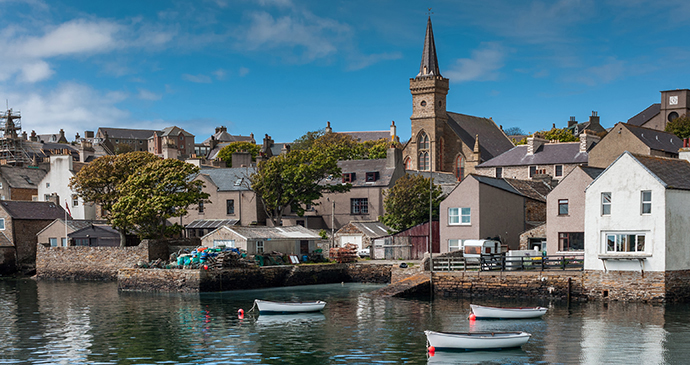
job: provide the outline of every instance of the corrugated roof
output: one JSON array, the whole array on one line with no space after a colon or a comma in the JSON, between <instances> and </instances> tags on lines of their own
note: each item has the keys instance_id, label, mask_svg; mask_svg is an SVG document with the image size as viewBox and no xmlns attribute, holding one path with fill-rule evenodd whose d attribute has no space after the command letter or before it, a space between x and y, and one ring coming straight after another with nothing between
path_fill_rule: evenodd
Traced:
<instances>
[{"instance_id":1,"label":"corrugated roof","mask_svg":"<svg viewBox=\"0 0 690 365\"><path fill-rule=\"evenodd\" d=\"M624 126L641 141L651 149L661 151L673 153L678 153L678 150L682 147L682 140L673 134L657 130L624 123L619 123Z\"/></svg>"},{"instance_id":2,"label":"corrugated roof","mask_svg":"<svg viewBox=\"0 0 690 365\"><path fill-rule=\"evenodd\" d=\"M197 219L185 226L185 229L196 229L200 228L207 229L216 229L223 226L232 226L236 225L239 221L238 219Z\"/></svg>"},{"instance_id":3,"label":"corrugated roof","mask_svg":"<svg viewBox=\"0 0 690 365\"><path fill-rule=\"evenodd\" d=\"M475 136L479 135L479 143L481 155L485 161L493 158L511 149L514 145L497 125L491 119L466 115L457 113L447 112L448 120L447 122L450 127L466 145L473 149L475 142Z\"/></svg>"},{"instance_id":4,"label":"corrugated roof","mask_svg":"<svg viewBox=\"0 0 690 365\"><path fill-rule=\"evenodd\" d=\"M667 189L671 189L690 190L690 164L687 160L671 158L646 156L627 153L632 156L665 184Z\"/></svg>"},{"instance_id":5,"label":"corrugated roof","mask_svg":"<svg viewBox=\"0 0 690 365\"><path fill-rule=\"evenodd\" d=\"M305 228L301 226L277 227L251 227L229 226L224 226L223 229L234 231L244 237L249 238L261 238L265 239L269 238L274 239L301 239L308 240L321 239L321 238L316 231Z\"/></svg>"},{"instance_id":6,"label":"corrugated roof","mask_svg":"<svg viewBox=\"0 0 690 365\"><path fill-rule=\"evenodd\" d=\"M256 167L241 167L239 168L222 168L202 169L201 174L209 177L217 187L219 191L247 191L251 190L249 187L249 177L256 172Z\"/></svg>"},{"instance_id":7,"label":"corrugated roof","mask_svg":"<svg viewBox=\"0 0 690 365\"><path fill-rule=\"evenodd\" d=\"M661 103L657 103L653 104L641 112L629 119L627 122L629 124L640 126L644 124L660 113Z\"/></svg>"},{"instance_id":8,"label":"corrugated roof","mask_svg":"<svg viewBox=\"0 0 690 365\"><path fill-rule=\"evenodd\" d=\"M52 220L65 217L65 212L63 208L51 202L16 201L1 201L0 206L14 219L37 220Z\"/></svg>"},{"instance_id":9,"label":"corrugated roof","mask_svg":"<svg viewBox=\"0 0 690 365\"><path fill-rule=\"evenodd\" d=\"M528 146L524 145L516 146L504 153L496 157L477 166L478 167L497 167L538 165L559 164L586 164L588 161L588 152L580 152L580 142L568 142L566 143L546 143L539 147L536 152L530 155L527 154Z\"/></svg>"}]
</instances>

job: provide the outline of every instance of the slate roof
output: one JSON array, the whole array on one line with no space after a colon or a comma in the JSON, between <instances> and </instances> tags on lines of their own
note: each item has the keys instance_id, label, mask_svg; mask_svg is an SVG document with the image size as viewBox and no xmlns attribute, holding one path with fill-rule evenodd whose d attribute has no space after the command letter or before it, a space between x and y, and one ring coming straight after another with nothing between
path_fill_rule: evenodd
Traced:
<instances>
[{"instance_id":1,"label":"slate roof","mask_svg":"<svg viewBox=\"0 0 690 365\"><path fill-rule=\"evenodd\" d=\"M601 168L589 167L580 166L579 168L580 168L588 175L593 179L595 179L606 169Z\"/></svg>"},{"instance_id":2,"label":"slate roof","mask_svg":"<svg viewBox=\"0 0 690 365\"><path fill-rule=\"evenodd\" d=\"M89 225L78 230L68 233L68 237L76 237L83 236L87 233L92 232L91 237L97 236L100 237L118 237L120 236L119 232L115 229L108 225ZM100 235L97 231L101 231Z\"/></svg>"},{"instance_id":3,"label":"slate roof","mask_svg":"<svg viewBox=\"0 0 690 365\"><path fill-rule=\"evenodd\" d=\"M660 113L661 103L657 103L653 104L641 112L629 119L626 123L638 126L642 125Z\"/></svg>"},{"instance_id":4,"label":"slate roof","mask_svg":"<svg viewBox=\"0 0 690 365\"><path fill-rule=\"evenodd\" d=\"M52 220L65 217L65 210L61 207L51 202L15 201L0 201L0 207L6 211L13 219L34 220Z\"/></svg>"},{"instance_id":5,"label":"slate roof","mask_svg":"<svg viewBox=\"0 0 690 365\"><path fill-rule=\"evenodd\" d=\"M623 125L641 141L651 149L661 151L673 153L677 154L679 149L683 147L683 143L681 139L673 134L665 132L629 124L621 123Z\"/></svg>"},{"instance_id":6,"label":"slate roof","mask_svg":"<svg viewBox=\"0 0 690 365\"><path fill-rule=\"evenodd\" d=\"M51 156L55 152L62 154L65 149L77 160L79 159L79 152L77 148L69 144L47 143L36 142L28 141L23 141L22 146L28 155L32 160L35 155L39 159Z\"/></svg>"},{"instance_id":7,"label":"slate roof","mask_svg":"<svg viewBox=\"0 0 690 365\"><path fill-rule=\"evenodd\" d=\"M200 174L208 176L218 188L218 191L247 191L251 190L249 187L249 176L256 171L256 167L241 167L239 168L218 168L202 169Z\"/></svg>"},{"instance_id":8,"label":"slate roof","mask_svg":"<svg viewBox=\"0 0 690 365\"><path fill-rule=\"evenodd\" d=\"M161 132L155 130L133 129L116 128L104 127L100 127L98 132L107 132L108 138L113 139L129 139L146 140L152 136L154 132Z\"/></svg>"},{"instance_id":9,"label":"slate roof","mask_svg":"<svg viewBox=\"0 0 690 365\"><path fill-rule=\"evenodd\" d=\"M447 122L449 126L467 146L473 149L476 135L479 135L479 145L482 158L487 161L511 149L514 145L501 129L491 119L449 112L447 112L448 120Z\"/></svg>"},{"instance_id":10,"label":"slate roof","mask_svg":"<svg viewBox=\"0 0 690 365\"><path fill-rule=\"evenodd\" d=\"M201 228L206 229L216 229L225 226L232 226L236 225L239 221L238 219L197 219L185 226L185 229L197 229Z\"/></svg>"},{"instance_id":11,"label":"slate roof","mask_svg":"<svg viewBox=\"0 0 690 365\"><path fill-rule=\"evenodd\" d=\"M354 140L359 142L372 141L377 141L383 139L390 140L390 131L353 131L349 132L337 132L338 134L342 134L351 136Z\"/></svg>"},{"instance_id":12,"label":"slate roof","mask_svg":"<svg viewBox=\"0 0 690 365\"><path fill-rule=\"evenodd\" d=\"M47 173L46 170L38 168L20 167L11 166L5 165L7 166L0 166L0 173L6 181L10 188L31 189L38 189L38 186Z\"/></svg>"},{"instance_id":13,"label":"slate roof","mask_svg":"<svg viewBox=\"0 0 690 365\"><path fill-rule=\"evenodd\" d=\"M233 231L242 236L249 239L253 238L274 239L294 239L315 240L319 240L322 238L314 231L300 226L278 227L258 227L224 226L218 229L225 229Z\"/></svg>"},{"instance_id":14,"label":"slate roof","mask_svg":"<svg viewBox=\"0 0 690 365\"><path fill-rule=\"evenodd\" d=\"M160 134L162 136L178 136L182 134L187 137L194 137L194 135L180 128L175 126L170 126L172 127L167 127L165 128L161 131L155 131L154 133Z\"/></svg>"},{"instance_id":15,"label":"slate roof","mask_svg":"<svg viewBox=\"0 0 690 365\"><path fill-rule=\"evenodd\" d=\"M433 183L437 185L446 184L454 184L458 183L457 179L453 173L439 172L431 172L431 176L433 179ZM430 177L430 172L428 171L409 170L405 170L406 173L412 175L420 175L426 178Z\"/></svg>"},{"instance_id":16,"label":"slate roof","mask_svg":"<svg viewBox=\"0 0 690 365\"><path fill-rule=\"evenodd\" d=\"M70 231L72 232L86 228L92 225L107 225L107 222L104 220L98 220L68 219L66 224ZM52 226L59 223L64 225L64 216L56 219L36 234L39 235L44 231L48 229Z\"/></svg>"},{"instance_id":17,"label":"slate roof","mask_svg":"<svg viewBox=\"0 0 690 365\"><path fill-rule=\"evenodd\" d=\"M421 77L433 75L434 76L441 76L439 68L438 63L434 39L431 20L429 15L426 30L423 53L421 62L420 67L420 71L417 77Z\"/></svg>"},{"instance_id":18,"label":"slate roof","mask_svg":"<svg viewBox=\"0 0 690 365\"><path fill-rule=\"evenodd\" d=\"M504 153L490 160L480 164L476 167L492 167L515 166L541 165L556 164L586 164L588 161L588 152L580 152L580 142L568 142L564 143L546 143L539 147L535 153L531 155L527 155L528 145L520 145L516 146ZM480 139L480 146L482 144Z\"/></svg>"},{"instance_id":19,"label":"slate roof","mask_svg":"<svg viewBox=\"0 0 690 365\"><path fill-rule=\"evenodd\" d=\"M629 154L642 164L643 166L665 184L667 189L671 189L690 190L690 162L684 159L656 157L632 154L626 151L625 153Z\"/></svg>"},{"instance_id":20,"label":"slate roof","mask_svg":"<svg viewBox=\"0 0 690 365\"><path fill-rule=\"evenodd\" d=\"M376 238L388 235L391 230L389 227L382 223L377 221L351 221L348 225L354 226L358 230L363 234L368 237L372 238ZM345 228L347 226L343 226L341 230Z\"/></svg>"},{"instance_id":21,"label":"slate roof","mask_svg":"<svg viewBox=\"0 0 690 365\"><path fill-rule=\"evenodd\" d=\"M552 188L548 185L541 181L524 180L500 178L495 178L472 174L468 176L474 178L481 183L515 194L539 201L546 202L546 197Z\"/></svg>"},{"instance_id":22,"label":"slate roof","mask_svg":"<svg viewBox=\"0 0 690 365\"><path fill-rule=\"evenodd\" d=\"M254 137L250 136L240 136L242 135L235 136L221 130L206 139L203 143L205 145L209 145L212 137L217 141L222 143L223 142L234 142L241 141L255 143Z\"/></svg>"},{"instance_id":23,"label":"slate roof","mask_svg":"<svg viewBox=\"0 0 690 365\"><path fill-rule=\"evenodd\" d=\"M343 174L350 173L355 173L355 180L351 182L353 188L360 187L370 187L381 186L386 187L390 185L395 169L386 169L386 159L367 159L365 160L350 160L338 161L338 165L341 169ZM378 172L378 179L373 182L366 182L366 172ZM330 181L326 181L326 184L331 184L342 183L342 177L338 176L339 177L333 177Z\"/></svg>"}]
</instances>

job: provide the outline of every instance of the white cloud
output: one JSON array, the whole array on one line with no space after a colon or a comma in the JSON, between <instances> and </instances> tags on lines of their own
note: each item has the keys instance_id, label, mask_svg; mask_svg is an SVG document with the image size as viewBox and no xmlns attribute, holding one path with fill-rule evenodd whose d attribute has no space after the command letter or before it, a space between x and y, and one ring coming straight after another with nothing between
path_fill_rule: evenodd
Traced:
<instances>
[{"instance_id":1,"label":"white cloud","mask_svg":"<svg viewBox=\"0 0 690 365\"><path fill-rule=\"evenodd\" d=\"M606 63L597 66L593 66L580 71L577 75L572 76L569 81L580 83L590 86L609 83L628 75L638 73L629 67L626 62L612 58L609 58Z\"/></svg>"},{"instance_id":2,"label":"white cloud","mask_svg":"<svg viewBox=\"0 0 690 365\"><path fill-rule=\"evenodd\" d=\"M240 67L239 70L239 76L242 77L246 76L250 71L250 69L245 67Z\"/></svg>"},{"instance_id":3,"label":"white cloud","mask_svg":"<svg viewBox=\"0 0 690 365\"><path fill-rule=\"evenodd\" d=\"M393 60L402 58L402 54L399 52L395 52L391 53L383 53L367 55L351 56L350 59L350 63L348 67L349 70L357 70L362 69L379 62L389 60Z\"/></svg>"},{"instance_id":4,"label":"white cloud","mask_svg":"<svg viewBox=\"0 0 690 365\"><path fill-rule=\"evenodd\" d=\"M142 100L146 100L153 101L160 100L162 97L162 95L153 92L148 90L143 89L139 89L138 98Z\"/></svg>"},{"instance_id":5,"label":"white cloud","mask_svg":"<svg viewBox=\"0 0 690 365\"><path fill-rule=\"evenodd\" d=\"M78 19L62 24L56 28L39 37L28 37L16 40L17 45L18 55L33 58L41 58L75 54L90 53L109 51L122 46L115 38L116 33L120 32L122 27L114 23L107 21L99 21L97 22Z\"/></svg>"},{"instance_id":6,"label":"white cloud","mask_svg":"<svg viewBox=\"0 0 690 365\"><path fill-rule=\"evenodd\" d=\"M226 78L227 74L227 72L223 69L219 69L215 71L213 73L217 80L223 80Z\"/></svg>"},{"instance_id":7,"label":"white cloud","mask_svg":"<svg viewBox=\"0 0 690 365\"><path fill-rule=\"evenodd\" d=\"M210 77L206 75L201 74L195 75L187 74L183 74L182 77L184 80L196 83L211 83L212 81Z\"/></svg>"},{"instance_id":8,"label":"white cloud","mask_svg":"<svg viewBox=\"0 0 690 365\"><path fill-rule=\"evenodd\" d=\"M448 70L444 72L444 76L455 82L479 81L496 80L499 75L498 71L504 66L504 60L506 51L499 43L483 43L480 49L474 50L471 58L459 59Z\"/></svg>"},{"instance_id":9,"label":"white cloud","mask_svg":"<svg viewBox=\"0 0 690 365\"><path fill-rule=\"evenodd\" d=\"M42 61L38 61L36 62L30 63L23 66L21 70L21 79L27 82L32 83L46 79L50 77L54 72L46 62Z\"/></svg>"}]
</instances>

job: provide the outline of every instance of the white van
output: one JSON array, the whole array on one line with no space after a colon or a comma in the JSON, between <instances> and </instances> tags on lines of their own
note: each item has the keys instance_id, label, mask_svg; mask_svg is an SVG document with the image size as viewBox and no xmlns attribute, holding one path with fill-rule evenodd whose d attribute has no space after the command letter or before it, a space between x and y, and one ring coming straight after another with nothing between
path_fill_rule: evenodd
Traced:
<instances>
[{"instance_id":1,"label":"white van","mask_svg":"<svg viewBox=\"0 0 690 365\"><path fill-rule=\"evenodd\" d=\"M463 243L463 256L467 258L479 260L481 254L490 254L501 253L503 249L501 242L493 240L482 239L480 240L465 240Z\"/></svg>"}]
</instances>

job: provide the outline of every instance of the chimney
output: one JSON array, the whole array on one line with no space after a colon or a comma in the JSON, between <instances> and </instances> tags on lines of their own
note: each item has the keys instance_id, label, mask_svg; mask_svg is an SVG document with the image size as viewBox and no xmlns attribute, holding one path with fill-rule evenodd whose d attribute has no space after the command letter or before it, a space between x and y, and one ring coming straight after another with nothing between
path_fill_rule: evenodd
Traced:
<instances>
[{"instance_id":1,"label":"chimney","mask_svg":"<svg viewBox=\"0 0 690 365\"><path fill-rule=\"evenodd\" d=\"M49 196L47 201L52 202L58 206L60 206L59 197L57 194L58 193L51 193Z\"/></svg>"},{"instance_id":2,"label":"chimney","mask_svg":"<svg viewBox=\"0 0 690 365\"><path fill-rule=\"evenodd\" d=\"M541 146L546 143L547 143L547 140L539 137L535 135L532 136L527 138L527 155L533 155L539 148Z\"/></svg>"},{"instance_id":3,"label":"chimney","mask_svg":"<svg viewBox=\"0 0 690 365\"><path fill-rule=\"evenodd\" d=\"M580 141L580 145L579 152L581 153L586 152L590 149L592 145L599 142L601 138L589 130L585 130L579 135Z\"/></svg>"},{"instance_id":4,"label":"chimney","mask_svg":"<svg viewBox=\"0 0 690 365\"><path fill-rule=\"evenodd\" d=\"M254 139L254 137L253 133L250 133L250 137L252 141L256 141Z\"/></svg>"},{"instance_id":5,"label":"chimney","mask_svg":"<svg viewBox=\"0 0 690 365\"><path fill-rule=\"evenodd\" d=\"M570 116L570 120L569 120L567 125L568 127L569 128L577 124L578 124L576 120L575 116Z\"/></svg>"},{"instance_id":6,"label":"chimney","mask_svg":"<svg viewBox=\"0 0 690 365\"><path fill-rule=\"evenodd\" d=\"M331 133L332 133L332 127L331 129L330 121L327 121L327 127L325 128L325 132L326 134Z\"/></svg>"},{"instance_id":7,"label":"chimney","mask_svg":"<svg viewBox=\"0 0 690 365\"><path fill-rule=\"evenodd\" d=\"M36 134L35 130L32 130L30 137L30 141L37 142L38 140L38 138Z\"/></svg>"},{"instance_id":8,"label":"chimney","mask_svg":"<svg viewBox=\"0 0 690 365\"><path fill-rule=\"evenodd\" d=\"M28 137L27 138L27 133L28 132L24 131L22 133L22 140L25 140L26 141Z\"/></svg>"},{"instance_id":9,"label":"chimney","mask_svg":"<svg viewBox=\"0 0 690 365\"><path fill-rule=\"evenodd\" d=\"M597 111L592 111L592 115L589 118L590 125L589 127L591 130L591 126L594 125L599 125L600 123L600 119Z\"/></svg>"},{"instance_id":10,"label":"chimney","mask_svg":"<svg viewBox=\"0 0 690 365\"><path fill-rule=\"evenodd\" d=\"M65 133L63 129L60 129L59 134L60 138L59 136L58 141L63 140L61 139L65 139Z\"/></svg>"},{"instance_id":11,"label":"chimney","mask_svg":"<svg viewBox=\"0 0 690 365\"><path fill-rule=\"evenodd\" d=\"M397 141L397 134L396 127L394 121L392 121L391 124L390 129L390 133L391 141Z\"/></svg>"},{"instance_id":12,"label":"chimney","mask_svg":"<svg viewBox=\"0 0 690 365\"><path fill-rule=\"evenodd\" d=\"M283 155L287 154L290 150L290 145L288 144L283 144L283 148L282 146L280 154Z\"/></svg>"},{"instance_id":13,"label":"chimney","mask_svg":"<svg viewBox=\"0 0 690 365\"><path fill-rule=\"evenodd\" d=\"M220 132L220 127L216 127L215 129L215 133L213 134L216 134Z\"/></svg>"},{"instance_id":14,"label":"chimney","mask_svg":"<svg viewBox=\"0 0 690 365\"><path fill-rule=\"evenodd\" d=\"M386 158L386 169L394 169L398 167L402 167L402 150L396 148L392 146L388 148Z\"/></svg>"},{"instance_id":15,"label":"chimney","mask_svg":"<svg viewBox=\"0 0 690 365\"><path fill-rule=\"evenodd\" d=\"M247 167L251 166L251 152L239 151L238 152L234 152L232 155L232 166L233 168L240 167Z\"/></svg>"},{"instance_id":16,"label":"chimney","mask_svg":"<svg viewBox=\"0 0 690 365\"><path fill-rule=\"evenodd\" d=\"M94 138L94 131L85 131L84 134L85 138Z\"/></svg>"}]
</instances>

